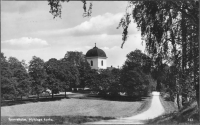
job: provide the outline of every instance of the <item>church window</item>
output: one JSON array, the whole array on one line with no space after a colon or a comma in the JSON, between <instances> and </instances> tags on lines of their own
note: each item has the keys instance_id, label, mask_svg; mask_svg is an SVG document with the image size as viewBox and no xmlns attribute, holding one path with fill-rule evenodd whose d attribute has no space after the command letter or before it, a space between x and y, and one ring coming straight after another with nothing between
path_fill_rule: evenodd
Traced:
<instances>
[{"instance_id":1,"label":"church window","mask_svg":"<svg viewBox=\"0 0 200 125\"><path fill-rule=\"evenodd\" d=\"M103 61L102 59L101 64L103 67Z\"/></svg>"},{"instance_id":2,"label":"church window","mask_svg":"<svg viewBox=\"0 0 200 125\"><path fill-rule=\"evenodd\" d=\"M91 66L93 66L93 61L91 59Z\"/></svg>"}]
</instances>

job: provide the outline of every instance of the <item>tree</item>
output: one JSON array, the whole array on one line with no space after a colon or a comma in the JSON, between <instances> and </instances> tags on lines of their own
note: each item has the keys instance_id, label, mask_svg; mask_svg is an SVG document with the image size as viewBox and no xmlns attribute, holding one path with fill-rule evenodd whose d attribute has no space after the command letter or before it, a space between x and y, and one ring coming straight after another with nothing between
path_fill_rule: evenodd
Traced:
<instances>
[{"instance_id":1,"label":"tree","mask_svg":"<svg viewBox=\"0 0 200 125\"><path fill-rule=\"evenodd\" d=\"M61 87L64 89L65 93L65 99L66 97L66 92L70 87L70 83L72 82L73 76L71 72L70 71L70 65L68 61L64 58L60 60L59 61L59 72L58 79L59 79L61 83Z\"/></svg>"},{"instance_id":2,"label":"tree","mask_svg":"<svg viewBox=\"0 0 200 125\"><path fill-rule=\"evenodd\" d=\"M122 90L121 87L122 89L122 84L120 82L120 78L121 70L119 69L113 68L115 69L113 69L109 72L111 72L110 80L111 78L110 82L111 80L111 84L109 89L108 90L111 96L119 96L119 92L123 91Z\"/></svg>"},{"instance_id":3,"label":"tree","mask_svg":"<svg viewBox=\"0 0 200 125\"><path fill-rule=\"evenodd\" d=\"M144 73L149 74L151 72L152 64L153 66L152 62L153 63L150 57L149 57L145 54L140 51L142 50L135 49L137 50L130 52L131 53L127 54L127 58L125 63L134 63L136 64L141 68Z\"/></svg>"},{"instance_id":4,"label":"tree","mask_svg":"<svg viewBox=\"0 0 200 125\"><path fill-rule=\"evenodd\" d=\"M127 93L127 95L132 96L137 96L142 95L143 92L147 91L148 84L148 80L147 82L146 76L137 65L133 63L131 63L123 65L121 72L120 82L121 82L123 89L123 91Z\"/></svg>"},{"instance_id":5,"label":"tree","mask_svg":"<svg viewBox=\"0 0 200 125\"><path fill-rule=\"evenodd\" d=\"M12 77L13 74L11 68L10 70L10 66L3 53L1 53L1 96L2 100L9 99L14 99L15 97L16 91L17 93L15 86L15 82L13 78Z\"/></svg>"},{"instance_id":6,"label":"tree","mask_svg":"<svg viewBox=\"0 0 200 125\"><path fill-rule=\"evenodd\" d=\"M89 64L85 58L85 61L81 62L80 66L78 68L80 76L79 77L80 81L80 85L78 87L80 88L84 88L86 86L86 82L87 78L86 77L87 75L91 69L90 65Z\"/></svg>"},{"instance_id":7,"label":"tree","mask_svg":"<svg viewBox=\"0 0 200 125\"><path fill-rule=\"evenodd\" d=\"M81 52L73 51L69 51L65 54L64 58L66 58L66 60L73 64L75 66L80 66L82 62L85 62L86 61L83 53Z\"/></svg>"},{"instance_id":8,"label":"tree","mask_svg":"<svg viewBox=\"0 0 200 125\"><path fill-rule=\"evenodd\" d=\"M141 95L143 91L147 92L148 90L149 83L147 75L149 73L150 73L151 66L151 62L150 58L146 55L142 53L141 52L140 50L136 50L132 52L131 51L128 55L127 53L127 58L125 62L125 63L122 68L120 80L124 89L125 92L127 92L127 94L132 96L135 95ZM147 74L145 74L146 71Z\"/></svg>"},{"instance_id":9,"label":"tree","mask_svg":"<svg viewBox=\"0 0 200 125\"><path fill-rule=\"evenodd\" d=\"M71 0L48 0L49 4L47 5L50 5L50 11L49 12L55 17L53 18L58 17L62 18L61 17L62 10L61 9L62 7L61 2L68 2ZM86 0L81 0L83 3L83 11L84 9L83 17L91 16L92 10L92 4L91 2L87 11L86 4Z\"/></svg>"},{"instance_id":10,"label":"tree","mask_svg":"<svg viewBox=\"0 0 200 125\"><path fill-rule=\"evenodd\" d=\"M22 61L20 62L17 58L13 57L9 57L8 61L7 59L6 61L6 56L5 58L2 52L1 55L1 64L2 68L1 70L2 90L2 98L5 99L14 99L16 100L18 96L21 96L21 100L23 95L28 95L30 90L30 81L29 76L24 66L25 65L24 61Z\"/></svg>"},{"instance_id":11,"label":"tree","mask_svg":"<svg viewBox=\"0 0 200 125\"><path fill-rule=\"evenodd\" d=\"M15 80L16 85L15 83L16 92L17 90L16 96L21 96L21 98L22 100L22 96L25 96L29 95L30 89L30 78L26 69L27 68L23 66L25 66L25 62L23 61L20 62L17 58L13 57L9 57L8 62L13 73L13 76L12 76Z\"/></svg>"},{"instance_id":12,"label":"tree","mask_svg":"<svg viewBox=\"0 0 200 125\"><path fill-rule=\"evenodd\" d=\"M32 59L29 63L29 67L28 71L30 76L32 80L31 89L33 94L37 94L37 98L39 101L39 95L44 89L44 85L46 77L46 72L44 66L44 61L38 57L34 56L33 57Z\"/></svg>"},{"instance_id":13,"label":"tree","mask_svg":"<svg viewBox=\"0 0 200 125\"><path fill-rule=\"evenodd\" d=\"M76 81L76 85L78 85L73 87L79 87L84 88L85 86L85 81L86 81L85 77L86 75L89 71L90 69L91 71L91 68L84 55L82 52L73 51L69 51L65 54L64 58L67 59L65 60L69 62L72 72L76 74L75 77L77 78Z\"/></svg>"},{"instance_id":14,"label":"tree","mask_svg":"<svg viewBox=\"0 0 200 125\"><path fill-rule=\"evenodd\" d=\"M97 70L93 69L91 70L90 70L86 76L86 86L93 90L94 91L96 91L100 94L98 95L106 96L110 95L111 96L118 96L120 91L120 85L119 81L120 77L120 71L117 69L107 70L109 69L103 69Z\"/></svg>"},{"instance_id":15,"label":"tree","mask_svg":"<svg viewBox=\"0 0 200 125\"><path fill-rule=\"evenodd\" d=\"M93 69L89 70L89 71L86 75L85 77L86 81L85 80L86 86L87 87L93 90L97 90L97 85L95 84L99 84L97 82L98 74L97 70Z\"/></svg>"},{"instance_id":16,"label":"tree","mask_svg":"<svg viewBox=\"0 0 200 125\"><path fill-rule=\"evenodd\" d=\"M77 88L78 86L79 84L80 86L80 79L79 78L80 74L77 67L73 66L70 62L69 65L70 63L69 68L69 70L71 74L70 77L71 75L70 80L70 88L72 91L72 88Z\"/></svg>"},{"instance_id":17,"label":"tree","mask_svg":"<svg viewBox=\"0 0 200 125\"><path fill-rule=\"evenodd\" d=\"M123 26L129 22L130 15L132 15L134 20L137 24L137 27L141 29L141 35L144 40L146 44L146 49L153 59L161 58L161 62L166 61L175 65L176 80L174 81L176 85L178 94L182 94L182 85L185 84L186 69L193 69L191 74L194 79L195 86L199 85L198 81L199 77L198 72L199 68L198 63L199 59L198 50L199 42L197 42L199 37L199 25L198 27L199 18L198 14L199 2L197 1L156 1L144 1L130 2L130 6L134 6L132 13L127 13L125 17L129 19L125 19L119 23ZM196 89L196 98L198 103L198 95L199 89ZM123 35L126 37L127 33L126 31Z\"/></svg>"},{"instance_id":18,"label":"tree","mask_svg":"<svg viewBox=\"0 0 200 125\"><path fill-rule=\"evenodd\" d=\"M60 87L60 80L58 79L59 75L59 63L57 59L53 58L49 59L46 63L45 61L44 67L47 74L46 81L46 87L50 89L51 91L52 97L53 99L53 94L58 92L60 88L59 85Z\"/></svg>"}]
</instances>

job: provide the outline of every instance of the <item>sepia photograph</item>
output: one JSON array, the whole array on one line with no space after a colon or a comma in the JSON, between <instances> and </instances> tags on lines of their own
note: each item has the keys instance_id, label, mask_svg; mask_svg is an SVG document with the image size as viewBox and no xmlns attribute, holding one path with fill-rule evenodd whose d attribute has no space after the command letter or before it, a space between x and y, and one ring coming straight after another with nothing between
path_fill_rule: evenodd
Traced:
<instances>
[{"instance_id":1,"label":"sepia photograph","mask_svg":"<svg viewBox=\"0 0 200 125\"><path fill-rule=\"evenodd\" d=\"M68 125L95 124L189 124L200 125L199 93L199 53L199 0L136 0L130 1L122 0L118 1L112 0L107 1L91 0L1 0L1 125L36 125L41 124L45 125L58 124Z\"/></svg>"}]
</instances>

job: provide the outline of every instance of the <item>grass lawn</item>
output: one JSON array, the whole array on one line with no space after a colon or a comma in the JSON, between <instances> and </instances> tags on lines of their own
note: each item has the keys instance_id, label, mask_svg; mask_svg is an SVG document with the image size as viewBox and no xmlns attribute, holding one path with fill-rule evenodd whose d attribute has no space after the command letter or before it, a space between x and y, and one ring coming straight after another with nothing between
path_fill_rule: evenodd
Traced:
<instances>
[{"instance_id":1,"label":"grass lawn","mask_svg":"<svg viewBox=\"0 0 200 125\"><path fill-rule=\"evenodd\" d=\"M47 122L47 121L40 122L36 121L34 122L30 121L25 123L36 124L40 123L43 124L56 124L53 122L60 123L74 124L78 124L86 122L102 120L117 118L122 117L132 116L142 111L150 104L149 101L150 98L147 98L140 101L134 100L135 99L131 100L126 101L126 100L121 101L116 99L106 99L91 97L85 97L81 94L79 95L74 94L76 95L71 95L66 100L65 98L57 100L50 101L30 102L25 104L21 104L9 106L5 106L1 107L1 109L2 123L6 124L10 124L9 117L10 119L12 118L16 120L16 118L22 118L26 119L33 118L44 119L44 117L49 117L56 120ZM23 124L23 121L15 121L11 123L22 124Z\"/></svg>"}]
</instances>

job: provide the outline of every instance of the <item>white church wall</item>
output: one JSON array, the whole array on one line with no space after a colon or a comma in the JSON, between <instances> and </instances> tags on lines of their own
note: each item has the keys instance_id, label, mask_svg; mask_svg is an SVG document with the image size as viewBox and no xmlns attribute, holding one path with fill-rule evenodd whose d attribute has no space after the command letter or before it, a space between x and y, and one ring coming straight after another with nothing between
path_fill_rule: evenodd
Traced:
<instances>
[{"instance_id":1,"label":"white church wall","mask_svg":"<svg viewBox=\"0 0 200 125\"><path fill-rule=\"evenodd\" d=\"M106 69L107 68L107 64L106 59L95 57L97 58L87 58L87 60L90 65L92 69ZM93 66L91 66L91 61L93 61ZM103 65L102 67L101 61L103 61Z\"/></svg>"},{"instance_id":2,"label":"white church wall","mask_svg":"<svg viewBox=\"0 0 200 125\"><path fill-rule=\"evenodd\" d=\"M98 58L98 67L101 69L106 69L107 68L107 64L106 59ZM103 62L103 67L102 64L102 60Z\"/></svg>"},{"instance_id":3,"label":"white church wall","mask_svg":"<svg viewBox=\"0 0 200 125\"><path fill-rule=\"evenodd\" d=\"M93 58L91 59L87 59L87 60L90 65L92 69L98 69L98 58ZM91 61L93 61L93 66L91 66Z\"/></svg>"}]
</instances>

